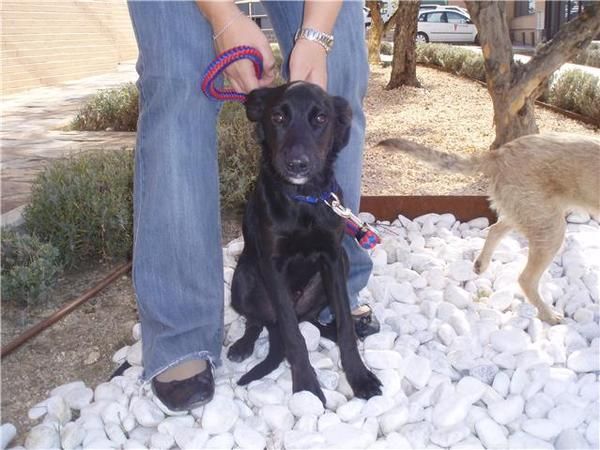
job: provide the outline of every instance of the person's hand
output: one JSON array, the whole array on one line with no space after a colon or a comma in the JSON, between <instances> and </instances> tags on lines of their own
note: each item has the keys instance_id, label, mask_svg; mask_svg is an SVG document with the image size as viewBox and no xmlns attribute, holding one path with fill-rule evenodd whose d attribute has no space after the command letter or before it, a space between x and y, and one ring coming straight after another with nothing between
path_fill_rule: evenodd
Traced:
<instances>
[{"instance_id":1,"label":"person's hand","mask_svg":"<svg viewBox=\"0 0 600 450\"><path fill-rule=\"evenodd\" d=\"M236 7L235 12L228 20L218 21L224 25L213 24L213 28L216 34L230 21L234 20L216 39L215 46L218 53L240 45L247 45L255 48L263 55L263 75L261 79L257 79L253 63L248 60L240 60L229 66L224 73L234 89L240 92L247 93L256 88L268 86L275 80L275 58L267 39L260 29L250 18L240 14Z\"/></svg>"},{"instance_id":2,"label":"person's hand","mask_svg":"<svg viewBox=\"0 0 600 450\"><path fill-rule=\"evenodd\" d=\"M318 85L325 90L327 89L327 54L325 50L319 43L300 38L295 44L290 56L289 66L290 72L290 81L307 81Z\"/></svg>"}]
</instances>

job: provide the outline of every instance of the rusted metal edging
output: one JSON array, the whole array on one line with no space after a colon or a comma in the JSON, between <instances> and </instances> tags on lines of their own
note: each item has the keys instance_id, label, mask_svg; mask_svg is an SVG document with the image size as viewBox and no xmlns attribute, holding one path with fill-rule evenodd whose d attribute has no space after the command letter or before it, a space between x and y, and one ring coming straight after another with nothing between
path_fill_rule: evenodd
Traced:
<instances>
[{"instance_id":1,"label":"rusted metal edging","mask_svg":"<svg viewBox=\"0 0 600 450\"><path fill-rule=\"evenodd\" d=\"M79 306L92 298L118 278L129 271L131 268L131 261L120 266L112 272L95 286L84 293L73 301L63 307L44 320L31 327L4 346L0 350L0 360L6 356L11 353L29 340L67 315Z\"/></svg>"},{"instance_id":2,"label":"rusted metal edging","mask_svg":"<svg viewBox=\"0 0 600 450\"><path fill-rule=\"evenodd\" d=\"M410 219L429 213L452 213L459 221L467 221L479 217L487 217L491 224L497 220L496 214L491 210L486 196L476 196L362 196L359 210L372 213L379 220L385 220L394 221L400 213Z\"/></svg>"}]
</instances>

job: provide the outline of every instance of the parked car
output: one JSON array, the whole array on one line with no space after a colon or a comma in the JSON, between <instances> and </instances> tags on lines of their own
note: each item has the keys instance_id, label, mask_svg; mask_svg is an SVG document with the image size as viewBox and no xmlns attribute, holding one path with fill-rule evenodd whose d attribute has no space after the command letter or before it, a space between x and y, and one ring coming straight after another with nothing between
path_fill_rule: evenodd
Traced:
<instances>
[{"instance_id":1,"label":"parked car","mask_svg":"<svg viewBox=\"0 0 600 450\"><path fill-rule=\"evenodd\" d=\"M474 43L478 43L477 29L468 15L455 10L448 10L446 8L438 8L419 12L418 21L417 35L416 39L417 43L437 42L453 42Z\"/></svg>"},{"instance_id":2,"label":"parked car","mask_svg":"<svg viewBox=\"0 0 600 450\"><path fill-rule=\"evenodd\" d=\"M421 12L433 10L440 10L455 11L466 15L469 16L468 10L466 8L458 6L452 5L423 5L419 7L420 12Z\"/></svg>"}]
</instances>

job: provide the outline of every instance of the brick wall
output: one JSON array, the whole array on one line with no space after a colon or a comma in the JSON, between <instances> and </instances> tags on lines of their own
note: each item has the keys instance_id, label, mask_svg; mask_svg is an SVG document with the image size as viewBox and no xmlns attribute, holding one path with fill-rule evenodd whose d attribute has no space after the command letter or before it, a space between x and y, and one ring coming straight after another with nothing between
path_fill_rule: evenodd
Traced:
<instances>
[{"instance_id":1,"label":"brick wall","mask_svg":"<svg viewBox=\"0 0 600 450\"><path fill-rule=\"evenodd\" d=\"M2 49L0 62L2 71L1 93L5 94L39 86L52 85L62 82L114 70L118 63L136 58L137 50L125 0L2 0L0 4Z\"/></svg>"}]
</instances>

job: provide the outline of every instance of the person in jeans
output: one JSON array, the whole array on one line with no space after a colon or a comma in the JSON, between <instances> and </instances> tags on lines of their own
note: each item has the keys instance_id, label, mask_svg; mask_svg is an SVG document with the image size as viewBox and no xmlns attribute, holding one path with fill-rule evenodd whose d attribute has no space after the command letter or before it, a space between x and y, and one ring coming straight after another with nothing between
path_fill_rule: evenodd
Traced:
<instances>
[{"instance_id":1,"label":"person in jeans","mask_svg":"<svg viewBox=\"0 0 600 450\"><path fill-rule=\"evenodd\" d=\"M230 66L225 74L235 90L246 93L256 88L271 85L275 76L275 60L266 37L255 23L241 12L232 0L210 1L129 1L128 5L139 50L137 67L140 108L135 159L133 280L139 309L143 339L144 381L149 381L157 398L171 410L184 410L196 407L210 400L214 392L213 367L220 363L223 335L224 282L221 243L216 129L219 104L206 98L200 88L202 74L217 53L239 45L256 47L264 56L264 76L257 80L251 61L241 60ZM354 113L349 144L338 157L336 175L345 195L345 205L356 212L359 205L362 157L365 125L362 103L367 88L368 68L361 1L266 1L262 2L271 21L285 61L290 61L284 69L290 81L302 80L319 85L331 94L346 97ZM361 338L380 328L368 307L358 305L358 293L366 285L372 266L370 258L351 237L346 237L344 244L351 263L348 287L357 333ZM319 319L326 323L334 318L325 310Z\"/></svg>"}]
</instances>

